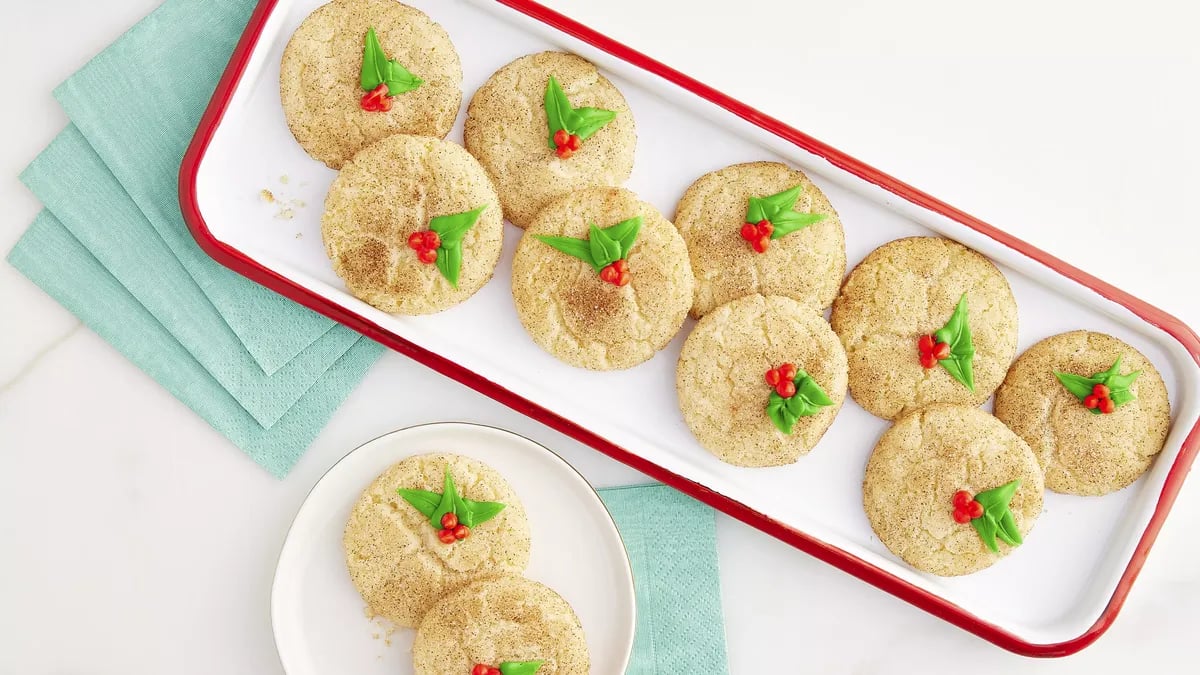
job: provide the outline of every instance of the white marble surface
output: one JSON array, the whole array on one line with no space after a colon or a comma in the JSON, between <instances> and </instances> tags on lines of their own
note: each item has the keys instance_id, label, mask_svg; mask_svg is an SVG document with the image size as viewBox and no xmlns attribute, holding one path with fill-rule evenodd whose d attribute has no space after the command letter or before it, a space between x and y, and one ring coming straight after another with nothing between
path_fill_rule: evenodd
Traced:
<instances>
[{"instance_id":1,"label":"white marble surface","mask_svg":"<svg viewBox=\"0 0 1200 675\"><path fill-rule=\"evenodd\" d=\"M816 3L748 0L727 4L662 0L548 0L551 5L1058 255L1200 327L1200 306L1188 273L1200 248L1200 219L1191 199L1200 180L1200 91L1196 87L1200 48L1192 36L1200 11L1168 0L1137 3L1016 0L1001 5L935 0ZM286 481L276 482L6 264L0 267L0 673L278 673L266 612L269 580L286 525L308 489L331 463L354 446L389 429L448 416L505 426L557 449L597 485L636 482L640 476L601 455L394 354L374 368ZM1194 668L1191 641L1200 629L1200 486L1185 488L1118 621L1096 645L1067 660L1033 661L1013 656L729 519L719 518L723 592L732 673L1044 672L1063 673L1183 672ZM15 175L66 122L49 90L157 4L157 0L42 0L0 3L0 61L5 67L5 105L0 108L0 250L6 253L39 208Z\"/></svg>"}]
</instances>

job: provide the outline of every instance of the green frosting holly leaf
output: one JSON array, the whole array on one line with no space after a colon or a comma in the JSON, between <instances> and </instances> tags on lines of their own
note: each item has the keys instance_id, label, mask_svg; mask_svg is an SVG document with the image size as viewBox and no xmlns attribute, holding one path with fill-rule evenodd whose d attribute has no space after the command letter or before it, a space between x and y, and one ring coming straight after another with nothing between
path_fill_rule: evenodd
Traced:
<instances>
[{"instance_id":1,"label":"green frosting holly leaf","mask_svg":"<svg viewBox=\"0 0 1200 675\"><path fill-rule=\"evenodd\" d=\"M497 502L478 502L463 498L458 492L448 467L446 466L442 493L416 489L398 488L397 493L427 518L435 529L442 530L441 519L447 513L454 513L460 523L470 528L495 517L505 508L504 504Z\"/></svg>"},{"instance_id":2,"label":"green frosting holly leaf","mask_svg":"<svg viewBox=\"0 0 1200 675\"><path fill-rule=\"evenodd\" d=\"M791 434L795 424L800 418L817 414L821 408L833 405L832 401L816 381L804 371L798 370L793 382L797 391L792 397L784 398L775 391L770 393L766 409L767 414L775 426L784 434Z\"/></svg>"},{"instance_id":3,"label":"green frosting holly leaf","mask_svg":"<svg viewBox=\"0 0 1200 675\"><path fill-rule=\"evenodd\" d=\"M1117 408L1136 399L1130 388L1133 382L1141 375L1141 371L1135 371L1124 375L1118 374L1122 358L1119 356L1108 370L1087 377L1074 374L1056 371L1054 373L1059 382L1082 403L1088 396L1092 395L1094 387L1098 385L1105 385L1109 390L1109 398ZM1097 408L1090 408L1092 414L1101 414L1101 410Z\"/></svg>"},{"instance_id":4,"label":"green frosting holly leaf","mask_svg":"<svg viewBox=\"0 0 1200 675\"><path fill-rule=\"evenodd\" d=\"M803 191L803 185L797 185L789 189L766 197L749 197L745 221L756 224L764 220L769 221L774 228L771 235L772 240L779 239L794 232L826 219L826 214L802 213L794 211L795 203Z\"/></svg>"},{"instance_id":5,"label":"green frosting holly leaf","mask_svg":"<svg viewBox=\"0 0 1200 675\"><path fill-rule=\"evenodd\" d=\"M502 662L498 667L502 675L534 675L545 661L542 660L532 660L528 661L520 661Z\"/></svg>"},{"instance_id":6,"label":"green frosting holly leaf","mask_svg":"<svg viewBox=\"0 0 1200 675\"><path fill-rule=\"evenodd\" d=\"M602 229L590 224L588 239L539 235L533 237L559 251L588 263L598 273L611 263L627 258L635 242L642 225L642 216L637 216Z\"/></svg>"},{"instance_id":7,"label":"green frosting holly leaf","mask_svg":"<svg viewBox=\"0 0 1200 675\"><path fill-rule=\"evenodd\" d=\"M950 355L945 359L939 360L939 364L953 377L974 393L973 361L975 353L968 322L968 305L966 292L960 298L952 315L944 327L934 333L934 339L938 342L946 342L950 347Z\"/></svg>"},{"instance_id":8,"label":"green frosting holly leaf","mask_svg":"<svg viewBox=\"0 0 1200 675\"><path fill-rule=\"evenodd\" d=\"M364 43L363 61L360 73L360 87L366 91L371 91L383 82L388 86L387 96L393 96L417 89L424 81L413 74L397 61L388 59L379 41L374 28L368 30Z\"/></svg>"},{"instance_id":9,"label":"green frosting holly leaf","mask_svg":"<svg viewBox=\"0 0 1200 675\"><path fill-rule=\"evenodd\" d=\"M462 259L461 243L464 236L477 222L479 217L487 208L486 204L466 212L435 217L430 221L429 229L439 235L440 244L437 253L436 266L453 287L457 288Z\"/></svg>"},{"instance_id":10,"label":"green frosting holly leaf","mask_svg":"<svg viewBox=\"0 0 1200 675\"><path fill-rule=\"evenodd\" d=\"M1022 538L1009 507L1011 501L1020 485L1020 480L1015 480L1000 486L977 494L973 497L983 508L983 515L970 521L987 548L993 552L999 552L997 538L1010 546L1019 546L1022 542Z\"/></svg>"},{"instance_id":11,"label":"green frosting holly leaf","mask_svg":"<svg viewBox=\"0 0 1200 675\"><path fill-rule=\"evenodd\" d=\"M616 118L616 112L592 107L573 108L557 79L553 75L549 77L544 97L544 102L547 118L549 147L553 150L557 147L553 139L556 132L561 129L572 135L578 136L580 140L585 140Z\"/></svg>"}]
</instances>

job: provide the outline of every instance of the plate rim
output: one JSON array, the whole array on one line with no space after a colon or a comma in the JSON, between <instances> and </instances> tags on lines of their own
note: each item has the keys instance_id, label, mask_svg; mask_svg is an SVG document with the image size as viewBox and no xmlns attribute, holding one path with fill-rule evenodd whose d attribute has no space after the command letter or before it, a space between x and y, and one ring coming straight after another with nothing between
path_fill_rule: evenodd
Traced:
<instances>
[{"instance_id":1,"label":"plate rim","mask_svg":"<svg viewBox=\"0 0 1200 675\"><path fill-rule=\"evenodd\" d=\"M212 235L200 210L195 187L200 166L274 7L282 0L259 0L205 111L179 168L180 207L186 225L201 249L224 266L362 334L537 421L906 602L1002 648L1024 656L1055 657L1069 656L1092 644L1111 627L1126 600L1200 450L1200 419L1187 431L1144 529L1131 537L1137 544L1102 612L1092 625L1075 637L1053 642L1035 642L1021 637L835 545L731 499L702 484L664 468L515 393L437 353L418 346L370 320L308 290ZM1126 310L1152 328L1166 335L1191 361L1186 372L1194 379L1200 371L1200 336L1178 318L986 222L952 206L809 135L585 25L532 0L464 0L472 4L505 8L663 79L667 84L696 96L907 203L941 217L1037 263Z\"/></svg>"},{"instance_id":2,"label":"plate rim","mask_svg":"<svg viewBox=\"0 0 1200 675\"><path fill-rule=\"evenodd\" d=\"M268 612L271 628L272 644L283 672L288 673L288 666L279 647L277 600L280 568L298 520L320 484L349 457L360 450L392 436L430 428L463 428L502 434L526 442L566 468L571 473L586 487L607 518L621 553L623 576L631 603L630 623L623 656L620 660L620 672L624 672L629 666L635 641L638 618L637 596L632 566L627 547L609 508L596 489L579 470L550 448L526 436L498 426L470 421L436 421L416 424L398 428L364 441L341 456L322 473L305 494L294 514L281 543L272 574Z\"/></svg>"}]
</instances>

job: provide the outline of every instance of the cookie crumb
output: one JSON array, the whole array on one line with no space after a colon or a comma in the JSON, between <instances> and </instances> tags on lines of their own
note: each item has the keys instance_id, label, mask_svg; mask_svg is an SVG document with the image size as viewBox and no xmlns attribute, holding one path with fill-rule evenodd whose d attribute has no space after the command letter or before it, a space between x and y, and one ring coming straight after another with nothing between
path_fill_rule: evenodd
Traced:
<instances>
[{"instance_id":1,"label":"cookie crumb","mask_svg":"<svg viewBox=\"0 0 1200 675\"><path fill-rule=\"evenodd\" d=\"M263 188L260 192L260 196L262 200L268 203L275 203L275 197L273 193L268 189Z\"/></svg>"},{"instance_id":2,"label":"cookie crumb","mask_svg":"<svg viewBox=\"0 0 1200 675\"><path fill-rule=\"evenodd\" d=\"M280 176L279 181L280 183L285 185L288 184L290 179L288 175L285 174Z\"/></svg>"},{"instance_id":3,"label":"cookie crumb","mask_svg":"<svg viewBox=\"0 0 1200 675\"><path fill-rule=\"evenodd\" d=\"M297 232L295 235L295 239L301 239L303 238L303 234L301 232Z\"/></svg>"},{"instance_id":4,"label":"cookie crumb","mask_svg":"<svg viewBox=\"0 0 1200 675\"><path fill-rule=\"evenodd\" d=\"M289 207L285 207L278 212L275 216L276 219L280 219L289 220L294 218L294 213L293 209Z\"/></svg>"}]
</instances>

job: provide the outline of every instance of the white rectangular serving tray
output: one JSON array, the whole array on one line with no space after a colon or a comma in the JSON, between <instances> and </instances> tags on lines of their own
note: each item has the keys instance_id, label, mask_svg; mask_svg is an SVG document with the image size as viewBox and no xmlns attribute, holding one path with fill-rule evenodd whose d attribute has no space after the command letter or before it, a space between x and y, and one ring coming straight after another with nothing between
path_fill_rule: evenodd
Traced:
<instances>
[{"instance_id":1,"label":"white rectangular serving tray","mask_svg":"<svg viewBox=\"0 0 1200 675\"><path fill-rule=\"evenodd\" d=\"M789 467L747 470L722 463L694 442L676 406L674 369L679 349L694 324L690 319L673 342L649 362L623 372L590 372L564 365L537 347L519 324L510 293L510 261L521 231L507 224L504 253L494 279L468 302L437 315L411 318L388 315L348 295L325 255L319 225L325 191L336 174L304 154L286 127L277 89L281 52L292 31L321 0L262 0L209 108L180 174L184 215L201 245L220 262L731 514L1005 648L1031 655L1063 656L1090 644L1113 620L1194 457L1200 411L1196 334L1161 312L836 151L528 0L406 0L446 27L462 57L465 108L448 139L461 143L463 115L471 95L494 71L518 56L549 49L572 51L595 62L625 94L639 129L635 171L626 185L670 218L684 189L701 174L738 162L776 159L800 167L824 190L844 222L849 266L886 241L910 235L942 234L975 248L1001 265L1020 307L1020 350L1049 335L1081 328L1111 333L1142 350L1164 375L1173 409L1173 426L1164 450L1150 471L1132 487L1099 499L1046 493L1044 512L1024 545L991 569L967 577L947 579L919 573L892 556L871 531L861 506L861 480L867 457L888 423L865 412L850 399L814 452Z\"/></svg>"}]
</instances>

